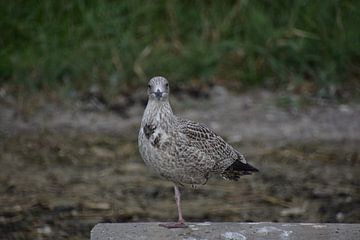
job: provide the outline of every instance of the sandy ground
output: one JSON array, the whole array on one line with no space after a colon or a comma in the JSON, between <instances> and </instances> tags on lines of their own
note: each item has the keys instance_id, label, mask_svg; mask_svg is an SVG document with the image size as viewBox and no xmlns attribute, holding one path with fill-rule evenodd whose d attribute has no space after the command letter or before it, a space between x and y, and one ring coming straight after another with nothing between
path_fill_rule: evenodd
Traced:
<instances>
[{"instance_id":1,"label":"sandy ground","mask_svg":"<svg viewBox=\"0 0 360 240\"><path fill-rule=\"evenodd\" d=\"M6 239L88 239L92 227L99 222L168 221L176 218L176 212L171 183L161 180L145 167L137 151L137 131L146 99L142 92L136 92L128 108L123 98L119 99L116 106L110 110L108 106L92 100L75 100L60 104L52 102L43 102L32 107L30 103L18 106L10 97L2 96L0 103L0 235ZM307 222L360 222L360 155L360 103L341 104L328 101L313 100L307 101L282 94L263 91L250 92L239 96L231 94L221 87L215 87L208 91L208 98L193 98L186 94L177 94L172 100L174 111L181 116L205 123L219 133L246 155L250 162L261 170L259 174L242 178L239 182L228 182L214 177L206 185L194 190L190 188L183 189L183 204L185 219L192 221L254 221Z\"/></svg>"}]
</instances>

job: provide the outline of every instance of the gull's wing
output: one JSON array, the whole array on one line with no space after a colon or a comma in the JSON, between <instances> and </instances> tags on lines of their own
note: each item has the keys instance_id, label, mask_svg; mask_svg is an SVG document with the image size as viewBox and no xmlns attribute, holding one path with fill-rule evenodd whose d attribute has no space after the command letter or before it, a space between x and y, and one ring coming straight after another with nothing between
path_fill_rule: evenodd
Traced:
<instances>
[{"instance_id":1,"label":"gull's wing","mask_svg":"<svg viewBox=\"0 0 360 240\"><path fill-rule=\"evenodd\" d=\"M179 119L179 129L181 133L185 135L188 141L190 147L194 147L198 149L199 154L205 154L210 161L209 164L213 163L212 164L212 171L215 172L221 173L223 177L236 180L238 179L240 175L251 174L252 171L258 171L256 169L247 163L243 155L242 155L235 149L227 143L219 136L211 130L205 126L199 123L184 119Z\"/></svg>"}]
</instances>

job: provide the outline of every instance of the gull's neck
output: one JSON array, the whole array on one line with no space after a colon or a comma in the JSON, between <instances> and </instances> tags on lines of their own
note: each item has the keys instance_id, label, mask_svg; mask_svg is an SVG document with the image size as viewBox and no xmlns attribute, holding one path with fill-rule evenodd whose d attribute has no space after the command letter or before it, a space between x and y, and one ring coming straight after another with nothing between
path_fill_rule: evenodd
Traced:
<instances>
[{"instance_id":1,"label":"gull's neck","mask_svg":"<svg viewBox=\"0 0 360 240\"><path fill-rule=\"evenodd\" d=\"M152 99L149 99L146 107L144 113L142 121L142 125L149 124L153 124L162 126L167 128L167 127L175 122L176 118L174 114L173 113L172 109L168 100L164 101L160 101Z\"/></svg>"}]
</instances>

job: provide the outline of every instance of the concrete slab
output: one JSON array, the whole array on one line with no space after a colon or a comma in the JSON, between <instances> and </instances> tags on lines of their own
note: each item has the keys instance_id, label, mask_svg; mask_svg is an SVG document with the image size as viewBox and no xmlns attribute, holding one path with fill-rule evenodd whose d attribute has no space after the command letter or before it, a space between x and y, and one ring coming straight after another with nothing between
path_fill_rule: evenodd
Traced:
<instances>
[{"instance_id":1,"label":"concrete slab","mask_svg":"<svg viewBox=\"0 0 360 240\"><path fill-rule=\"evenodd\" d=\"M159 223L104 223L98 224L91 230L91 240L113 240L154 239L165 240L169 239L174 240L216 240L240 240L263 239L271 240L276 239L285 240L289 239L304 240L314 239L321 240L356 240L360 239L360 224L332 224L328 223L324 224L312 223L270 223L266 222L250 223L222 222L223 223L207 222L200 223L188 223L189 228L181 229L168 229L158 226Z\"/></svg>"}]
</instances>

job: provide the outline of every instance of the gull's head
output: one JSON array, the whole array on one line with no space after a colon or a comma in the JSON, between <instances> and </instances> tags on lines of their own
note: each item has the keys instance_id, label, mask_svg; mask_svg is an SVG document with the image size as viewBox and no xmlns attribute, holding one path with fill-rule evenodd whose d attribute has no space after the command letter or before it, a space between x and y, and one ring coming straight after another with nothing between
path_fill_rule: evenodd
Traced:
<instances>
[{"instance_id":1,"label":"gull's head","mask_svg":"<svg viewBox=\"0 0 360 240\"><path fill-rule=\"evenodd\" d=\"M149 99L154 100L161 101L165 101L168 99L169 91L169 85L167 79L163 77L159 76L158 76L150 79L148 85L148 91Z\"/></svg>"}]
</instances>

